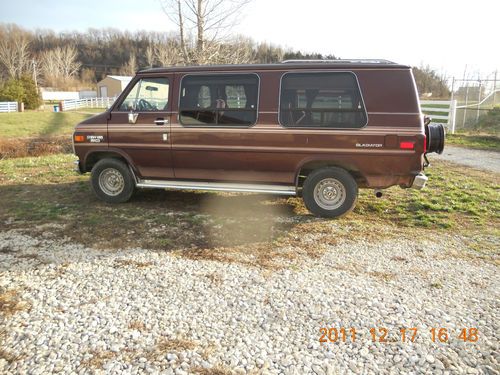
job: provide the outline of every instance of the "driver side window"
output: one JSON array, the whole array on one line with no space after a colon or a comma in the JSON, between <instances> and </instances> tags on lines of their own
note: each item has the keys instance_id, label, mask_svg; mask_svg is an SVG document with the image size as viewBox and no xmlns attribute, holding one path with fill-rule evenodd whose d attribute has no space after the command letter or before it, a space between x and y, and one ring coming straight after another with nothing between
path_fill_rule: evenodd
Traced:
<instances>
[{"instance_id":1,"label":"driver side window","mask_svg":"<svg viewBox=\"0 0 500 375\"><path fill-rule=\"evenodd\" d=\"M125 111L150 112L159 111L166 111L168 106L169 92L169 83L168 78L143 78L137 82L120 105L118 111Z\"/></svg>"}]
</instances>

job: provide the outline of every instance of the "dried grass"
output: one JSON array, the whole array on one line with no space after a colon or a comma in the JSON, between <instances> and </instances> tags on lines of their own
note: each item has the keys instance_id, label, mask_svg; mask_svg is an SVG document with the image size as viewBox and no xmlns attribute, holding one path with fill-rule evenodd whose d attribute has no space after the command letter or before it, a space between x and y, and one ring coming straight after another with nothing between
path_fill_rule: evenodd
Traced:
<instances>
[{"instance_id":1,"label":"dried grass","mask_svg":"<svg viewBox=\"0 0 500 375\"><path fill-rule=\"evenodd\" d=\"M210 279L211 284L216 285L218 286L222 284L223 280L223 278L220 274L213 272L215 273L211 273L204 275L206 276L209 281Z\"/></svg>"},{"instance_id":2,"label":"dried grass","mask_svg":"<svg viewBox=\"0 0 500 375\"><path fill-rule=\"evenodd\" d=\"M142 321L138 320L133 320L129 323L128 328L132 330L136 330L141 332L145 330L146 328L145 324Z\"/></svg>"},{"instance_id":3,"label":"dried grass","mask_svg":"<svg viewBox=\"0 0 500 375\"><path fill-rule=\"evenodd\" d=\"M408 259L404 257L400 256L394 256L390 259L392 260L400 262L408 262Z\"/></svg>"},{"instance_id":4,"label":"dried grass","mask_svg":"<svg viewBox=\"0 0 500 375\"><path fill-rule=\"evenodd\" d=\"M19 296L19 292L16 290L8 290L0 293L0 313L5 316L9 316L14 314L17 312L25 310L30 306L27 302L21 300Z\"/></svg>"},{"instance_id":5,"label":"dried grass","mask_svg":"<svg viewBox=\"0 0 500 375\"><path fill-rule=\"evenodd\" d=\"M373 272L368 272L368 275L385 281L389 281L394 279L395 277L396 276L392 273L380 271L371 271Z\"/></svg>"},{"instance_id":6,"label":"dried grass","mask_svg":"<svg viewBox=\"0 0 500 375\"><path fill-rule=\"evenodd\" d=\"M216 365L216 366L210 368L194 367L190 368L191 373L199 375L232 375L233 373L232 371L224 366L220 365Z\"/></svg>"},{"instance_id":7,"label":"dried grass","mask_svg":"<svg viewBox=\"0 0 500 375\"><path fill-rule=\"evenodd\" d=\"M161 354L173 352L178 352L186 350L192 350L197 346L194 342L190 340L180 339L162 339L157 343L156 347L155 354Z\"/></svg>"},{"instance_id":8,"label":"dried grass","mask_svg":"<svg viewBox=\"0 0 500 375\"><path fill-rule=\"evenodd\" d=\"M72 153L72 147L71 138L67 137L38 137L36 138L10 138L0 139L0 159L40 156L45 155L65 153Z\"/></svg>"},{"instance_id":9,"label":"dried grass","mask_svg":"<svg viewBox=\"0 0 500 375\"><path fill-rule=\"evenodd\" d=\"M154 264L151 262L143 262L127 259L119 259L115 261L114 265L117 269L119 267L123 267L130 266L138 268L146 268L151 266Z\"/></svg>"},{"instance_id":10,"label":"dried grass","mask_svg":"<svg viewBox=\"0 0 500 375\"><path fill-rule=\"evenodd\" d=\"M81 366L85 367L86 368L102 368L105 363L110 360L116 357L117 354L113 352L109 351L100 351L94 350L89 352L92 356L91 358L87 359L81 361Z\"/></svg>"},{"instance_id":11,"label":"dried grass","mask_svg":"<svg viewBox=\"0 0 500 375\"><path fill-rule=\"evenodd\" d=\"M38 254L34 253L29 253L25 254L21 254L15 256L17 257L15 258L26 259L38 260L39 257Z\"/></svg>"},{"instance_id":12,"label":"dried grass","mask_svg":"<svg viewBox=\"0 0 500 375\"><path fill-rule=\"evenodd\" d=\"M13 353L4 348L0 347L0 359L3 359L10 364L19 360L22 359L23 356L17 354L13 354Z\"/></svg>"}]
</instances>

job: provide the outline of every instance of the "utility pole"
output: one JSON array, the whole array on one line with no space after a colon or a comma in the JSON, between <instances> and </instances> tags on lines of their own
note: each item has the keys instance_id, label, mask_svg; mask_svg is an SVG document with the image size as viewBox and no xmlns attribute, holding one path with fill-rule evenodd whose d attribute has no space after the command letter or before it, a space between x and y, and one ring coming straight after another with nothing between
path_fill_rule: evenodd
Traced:
<instances>
[{"instance_id":1,"label":"utility pole","mask_svg":"<svg viewBox=\"0 0 500 375\"><path fill-rule=\"evenodd\" d=\"M36 71L37 67L37 64L35 59L32 59L33 75L33 80L38 91L37 79L37 75Z\"/></svg>"}]
</instances>

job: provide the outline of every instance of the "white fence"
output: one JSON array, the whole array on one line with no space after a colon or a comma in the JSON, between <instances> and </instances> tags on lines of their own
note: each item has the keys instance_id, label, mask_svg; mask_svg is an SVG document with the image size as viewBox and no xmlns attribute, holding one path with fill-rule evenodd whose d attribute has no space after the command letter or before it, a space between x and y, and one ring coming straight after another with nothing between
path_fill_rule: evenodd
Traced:
<instances>
[{"instance_id":1,"label":"white fence","mask_svg":"<svg viewBox=\"0 0 500 375\"><path fill-rule=\"evenodd\" d=\"M0 102L0 112L17 112L18 110L18 103L16 102Z\"/></svg>"},{"instance_id":2,"label":"white fence","mask_svg":"<svg viewBox=\"0 0 500 375\"><path fill-rule=\"evenodd\" d=\"M41 93L43 101L47 101L51 100L53 101L66 100L79 99L79 93L75 91L76 92L60 91L42 91Z\"/></svg>"},{"instance_id":3,"label":"white fence","mask_svg":"<svg viewBox=\"0 0 500 375\"><path fill-rule=\"evenodd\" d=\"M439 123L444 124L451 133L455 132L456 115L457 105L457 101L455 100L448 101L442 100L434 100L432 101L424 100L420 101L421 107L422 112L427 115L431 118L431 123Z\"/></svg>"},{"instance_id":4,"label":"white fence","mask_svg":"<svg viewBox=\"0 0 500 375\"><path fill-rule=\"evenodd\" d=\"M111 97L97 97L95 98L75 99L62 101L62 111L74 110L82 108L109 108L113 104L117 97L109 98Z\"/></svg>"},{"instance_id":5,"label":"white fence","mask_svg":"<svg viewBox=\"0 0 500 375\"><path fill-rule=\"evenodd\" d=\"M93 98L97 97L97 92L93 90L89 90L71 91L47 91L43 89L41 91L42 99L45 101L53 101L70 100L86 98Z\"/></svg>"}]
</instances>

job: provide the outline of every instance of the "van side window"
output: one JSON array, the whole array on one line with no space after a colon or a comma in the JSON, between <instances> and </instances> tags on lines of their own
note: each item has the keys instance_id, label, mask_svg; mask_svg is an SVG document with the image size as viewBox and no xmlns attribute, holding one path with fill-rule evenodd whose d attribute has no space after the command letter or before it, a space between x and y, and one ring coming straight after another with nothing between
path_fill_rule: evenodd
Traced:
<instances>
[{"instance_id":1,"label":"van side window","mask_svg":"<svg viewBox=\"0 0 500 375\"><path fill-rule=\"evenodd\" d=\"M255 124L257 117L258 83L258 77L253 74L216 74L212 75L187 75L182 80L179 114L180 123L189 126L249 126Z\"/></svg>"},{"instance_id":2,"label":"van side window","mask_svg":"<svg viewBox=\"0 0 500 375\"><path fill-rule=\"evenodd\" d=\"M169 82L168 78L143 78L137 82L117 109L120 111L132 111L145 112L164 111L168 110Z\"/></svg>"},{"instance_id":3,"label":"van side window","mask_svg":"<svg viewBox=\"0 0 500 375\"><path fill-rule=\"evenodd\" d=\"M366 125L367 117L356 78L353 73L339 72L329 73L287 73L282 77L280 103L279 120L282 125L288 127L348 128L360 128Z\"/></svg>"}]
</instances>

